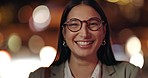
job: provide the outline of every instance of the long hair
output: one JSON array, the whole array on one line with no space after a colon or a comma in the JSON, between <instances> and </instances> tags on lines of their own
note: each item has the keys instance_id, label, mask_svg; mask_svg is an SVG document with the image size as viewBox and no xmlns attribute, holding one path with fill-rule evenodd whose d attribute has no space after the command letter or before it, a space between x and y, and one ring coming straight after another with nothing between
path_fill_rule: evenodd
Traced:
<instances>
[{"instance_id":1,"label":"long hair","mask_svg":"<svg viewBox=\"0 0 148 78\"><path fill-rule=\"evenodd\" d=\"M96 10L101 17L101 19L105 22L106 26L106 34L104 39L106 42L106 44L105 45L101 45L97 52L97 56L98 58L101 62L102 63L108 65L114 65L118 63L118 61L116 61L114 56L113 53L111 46L110 39L110 32L108 22L104 12L98 3L94 0L71 0L67 5L64 10L62 16L60 26L59 37L58 42L57 55L55 60L53 64L54 65L59 65L66 61L66 60L70 58L71 51L67 45L67 47L63 46L63 42L64 40L62 32L63 27L62 29L62 27L65 22L66 22L67 18L68 15L72 8L78 5L83 3L84 4L90 6Z\"/></svg>"}]
</instances>

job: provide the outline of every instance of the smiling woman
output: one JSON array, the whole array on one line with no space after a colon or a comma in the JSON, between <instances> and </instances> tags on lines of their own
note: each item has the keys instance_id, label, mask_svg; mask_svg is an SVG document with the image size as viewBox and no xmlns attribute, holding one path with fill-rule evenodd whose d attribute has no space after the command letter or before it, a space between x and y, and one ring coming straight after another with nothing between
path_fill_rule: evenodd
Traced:
<instances>
[{"instance_id":1,"label":"smiling woman","mask_svg":"<svg viewBox=\"0 0 148 78\"><path fill-rule=\"evenodd\" d=\"M116 61L111 48L109 27L107 19L103 11L99 5L95 0L71 0L65 8L61 19L59 36L58 45L57 56L55 60L51 66L47 68L40 68L34 72L30 73L29 78L141 78L140 70L141 69L131 64L126 62Z\"/></svg>"}]
</instances>

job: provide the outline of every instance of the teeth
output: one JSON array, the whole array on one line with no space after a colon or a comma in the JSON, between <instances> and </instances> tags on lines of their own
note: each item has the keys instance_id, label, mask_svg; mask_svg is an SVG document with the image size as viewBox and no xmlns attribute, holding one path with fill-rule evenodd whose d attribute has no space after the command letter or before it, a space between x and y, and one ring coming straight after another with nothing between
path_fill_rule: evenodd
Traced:
<instances>
[{"instance_id":1,"label":"teeth","mask_svg":"<svg viewBox=\"0 0 148 78\"><path fill-rule=\"evenodd\" d=\"M83 46L91 44L93 42L78 42L76 43Z\"/></svg>"}]
</instances>

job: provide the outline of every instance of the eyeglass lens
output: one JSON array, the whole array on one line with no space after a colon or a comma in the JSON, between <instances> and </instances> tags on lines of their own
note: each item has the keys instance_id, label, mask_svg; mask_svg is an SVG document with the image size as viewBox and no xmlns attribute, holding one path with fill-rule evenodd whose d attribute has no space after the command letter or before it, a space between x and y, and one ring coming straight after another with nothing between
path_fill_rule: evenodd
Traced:
<instances>
[{"instance_id":1,"label":"eyeglass lens","mask_svg":"<svg viewBox=\"0 0 148 78\"><path fill-rule=\"evenodd\" d=\"M91 18L85 21L85 20L82 21L76 18L74 18L70 19L67 23L66 21L66 25L70 31L75 32L79 31L81 28L83 23L86 22L87 23L87 27L91 30L93 31L97 31L102 25L101 24L102 22L99 18L95 17L93 18Z\"/></svg>"}]
</instances>

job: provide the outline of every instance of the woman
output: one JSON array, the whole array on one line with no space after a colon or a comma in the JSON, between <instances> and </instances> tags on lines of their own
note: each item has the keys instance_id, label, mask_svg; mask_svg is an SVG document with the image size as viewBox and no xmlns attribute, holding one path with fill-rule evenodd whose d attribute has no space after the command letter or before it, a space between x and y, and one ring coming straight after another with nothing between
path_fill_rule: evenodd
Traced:
<instances>
[{"instance_id":1,"label":"woman","mask_svg":"<svg viewBox=\"0 0 148 78\"><path fill-rule=\"evenodd\" d=\"M34 72L30 74L29 78L141 78L140 72L139 68L126 62L120 62L115 60L111 47L110 40L110 34L109 29L108 22L105 15L103 11L99 5L95 0L73 0L69 2L69 3L66 7L63 13L60 26L59 38L58 47L58 52L57 57L54 63L48 68L40 68Z\"/></svg>"}]
</instances>

